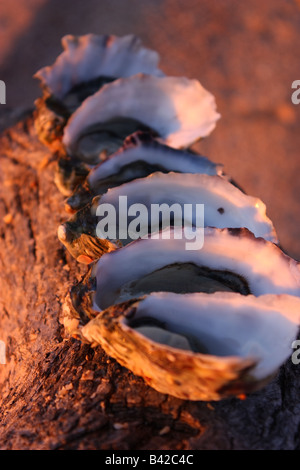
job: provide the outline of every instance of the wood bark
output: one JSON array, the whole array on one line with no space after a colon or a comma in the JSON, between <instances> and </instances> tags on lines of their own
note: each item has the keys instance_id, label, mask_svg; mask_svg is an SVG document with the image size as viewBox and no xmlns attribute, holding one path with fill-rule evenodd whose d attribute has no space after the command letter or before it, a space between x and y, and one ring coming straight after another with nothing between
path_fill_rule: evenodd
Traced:
<instances>
[{"instance_id":1,"label":"wood bark","mask_svg":"<svg viewBox=\"0 0 300 470\"><path fill-rule=\"evenodd\" d=\"M59 319L63 300L71 286L80 280L86 269L69 256L56 237L57 226L68 217L64 210L64 198L58 191L53 180L54 163L49 152L38 140L34 130L31 113L3 132L0 141L0 339L6 343L6 364L0 365L0 449L109 449L120 450L149 449L153 450L192 449L299 449L300 417L300 366L294 365L290 359L281 368L277 376L266 388L243 399L235 398L218 402L188 402L157 392L105 354L100 347L93 349L77 340L64 337L64 331ZM23 115L15 112L0 116L0 130Z\"/></svg>"}]
</instances>

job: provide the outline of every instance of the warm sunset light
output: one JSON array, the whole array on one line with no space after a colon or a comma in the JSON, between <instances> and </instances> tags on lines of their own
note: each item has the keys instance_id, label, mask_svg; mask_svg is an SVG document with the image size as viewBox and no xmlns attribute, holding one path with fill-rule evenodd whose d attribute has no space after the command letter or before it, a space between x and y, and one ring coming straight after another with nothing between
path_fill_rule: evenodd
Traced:
<instances>
[{"instance_id":1,"label":"warm sunset light","mask_svg":"<svg viewBox=\"0 0 300 470\"><path fill-rule=\"evenodd\" d=\"M14 0L0 2L0 445L0 450L98 450L99 465L122 465L140 469L147 465L202 465L200 450L295 450L299 448L300 324L300 196L299 183L300 69L298 56L300 1L182 0Z\"/></svg>"}]
</instances>

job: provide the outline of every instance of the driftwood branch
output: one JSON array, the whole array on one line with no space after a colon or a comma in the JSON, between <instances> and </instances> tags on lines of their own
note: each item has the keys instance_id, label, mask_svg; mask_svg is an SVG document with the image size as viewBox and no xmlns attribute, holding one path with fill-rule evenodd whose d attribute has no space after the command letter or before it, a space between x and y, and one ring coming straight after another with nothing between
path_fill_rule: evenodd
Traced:
<instances>
[{"instance_id":1,"label":"driftwood branch","mask_svg":"<svg viewBox=\"0 0 300 470\"><path fill-rule=\"evenodd\" d=\"M0 286L0 340L6 344L6 364L0 364L0 448L5 449L148 449L154 450L187 449L295 449L299 447L300 421L300 368L289 360L281 369L277 377L264 389L242 400L237 398L219 402L186 402L157 392L145 385L143 381L111 359L99 348L94 349L74 339L64 338L64 332L59 320L62 303L71 285L77 282L87 269L72 259L58 241L56 234L57 227L66 217L63 198L53 183L53 163L51 156L37 139L30 115L3 133L0 143ZM17 112L4 115L0 123L0 130L20 116Z\"/></svg>"}]
</instances>

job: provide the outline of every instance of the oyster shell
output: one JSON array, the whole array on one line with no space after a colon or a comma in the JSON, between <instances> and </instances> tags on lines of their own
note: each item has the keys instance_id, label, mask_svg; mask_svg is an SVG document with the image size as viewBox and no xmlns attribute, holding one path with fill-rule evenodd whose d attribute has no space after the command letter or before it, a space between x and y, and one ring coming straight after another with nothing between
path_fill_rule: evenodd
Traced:
<instances>
[{"instance_id":1,"label":"oyster shell","mask_svg":"<svg viewBox=\"0 0 300 470\"><path fill-rule=\"evenodd\" d=\"M183 178L181 174L171 172L166 174L158 172L111 189L102 196L95 197L92 202L79 211L60 227L58 235L60 240L77 260L88 249L90 262L99 258L99 252L93 253L93 248L98 244L102 247L103 238L96 235L96 231L99 219L96 215L98 205L107 204L114 208L116 215L116 240L122 238L121 243L125 245L137 237L136 233L130 233L130 225L134 217L127 214L127 208L119 206L121 197L126 197L127 207L132 206L136 203L143 204L148 211L145 217L142 213L139 218L139 237L172 225L169 211L163 212L160 220L161 228L151 223L151 209L152 205L172 204L177 203L184 210L184 204L191 204L194 209L197 204L204 204L204 225L220 228L233 228L246 227L258 237L262 237L277 243L276 234L272 223L266 215L266 209L264 203L256 198L246 195L225 179L219 176L186 173ZM196 211L194 210L185 215L185 222L196 226ZM87 245L80 238L87 233L93 240L93 247ZM174 225L182 225L182 219L173 221ZM122 233L125 226L126 234Z\"/></svg>"},{"instance_id":2,"label":"oyster shell","mask_svg":"<svg viewBox=\"0 0 300 470\"><path fill-rule=\"evenodd\" d=\"M190 294L155 293L138 300L132 300L111 307L101 313L82 328L82 338L94 344L100 344L109 355L136 374L143 377L146 383L160 392L170 394L179 398L193 400L218 400L231 396L254 391L262 387L275 375L279 368L292 352L291 346L297 335L299 327L299 298L286 295L264 295L257 298L251 295L245 296L235 293L217 292L213 294L198 293Z\"/></svg>"},{"instance_id":3,"label":"oyster shell","mask_svg":"<svg viewBox=\"0 0 300 470\"><path fill-rule=\"evenodd\" d=\"M64 130L63 143L68 154L75 155L83 161L94 164L117 150L128 135L139 130L147 130L154 133L163 143L176 148L186 148L202 137L207 136L214 128L220 116L216 111L215 101L213 95L204 89L198 81L185 78L169 77L159 77L143 74L138 74L127 78L122 78L104 86L96 93L85 100L72 116Z\"/></svg>"},{"instance_id":4,"label":"oyster shell","mask_svg":"<svg viewBox=\"0 0 300 470\"><path fill-rule=\"evenodd\" d=\"M78 210L90 201L93 196L100 195L104 193L111 188L133 180L139 178L147 176L155 171L168 172L172 171L182 173L201 173L213 175L223 175L222 169L222 165L214 163L204 157L191 152L174 149L158 142L148 133L137 132L126 138L121 148L107 159L91 170L83 185L79 185L74 193L67 201L67 209L69 212Z\"/></svg>"},{"instance_id":5,"label":"oyster shell","mask_svg":"<svg viewBox=\"0 0 300 470\"><path fill-rule=\"evenodd\" d=\"M133 35L119 37L112 35L99 35L89 34L81 36L68 35L62 38L62 45L64 50L57 58L53 65L44 67L34 75L40 81L44 96L36 102L38 112L36 116L36 127L41 140L47 144L51 144L62 135L62 130L71 113L89 96L99 90L103 85L120 77L127 77L140 72L161 76L165 75L158 67L159 56L156 52L144 47L139 39Z\"/></svg>"},{"instance_id":6,"label":"oyster shell","mask_svg":"<svg viewBox=\"0 0 300 470\"><path fill-rule=\"evenodd\" d=\"M142 44L140 39L133 35L127 35L122 37L118 37L113 35L102 35L89 34L81 36L65 35L61 41L64 50L57 58L53 65L44 67L35 73L35 77L39 79L42 87L48 94L58 99L63 101L73 89L79 85L84 85L87 89L87 84L92 80L98 79L102 77L110 78L127 77L141 72L148 74L159 76L163 76L163 72L158 68L159 56L156 52L145 48ZM94 92L100 88L98 84Z\"/></svg>"},{"instance_id":7,"label":"oyster shell","mask_svg":"<svg viewBox=\"0 0 300 470\"><path fill-rule=\"evenodd\" d=\"M169 291L177 293L228 291L237 292L244 295L287 294L300 297L300 265L296 261L284 254L278 246L261 238L256 238L248 229L218 229L209 227L204 229L204 244L202 248L195 251L186 249L186 233L180 228L171 229L171 239L157 238L151 238L136 240L120 250L103 256L97 263L94 269L97 289L93 301L93 309L102 310L112 305L134 298L141 297L154 291ZM195 231L190 230L189 240L195 235ZM120 270L120 266L126 266L125 270Z\"/></svg>"}]
</instances>

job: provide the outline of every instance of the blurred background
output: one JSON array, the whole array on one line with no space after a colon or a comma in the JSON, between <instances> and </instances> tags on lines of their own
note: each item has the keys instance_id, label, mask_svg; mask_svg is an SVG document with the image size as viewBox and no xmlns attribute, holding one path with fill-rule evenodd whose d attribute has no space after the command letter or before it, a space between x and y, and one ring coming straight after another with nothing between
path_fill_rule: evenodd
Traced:
<instances>
[{"instance_id":1,"label":"blurred background","mask_svg":"<svg viewBox=\"0 0 300 470\"><path fill-rule=\"evenodd\" d=\"M0 108L32 107L35 99L40 93L38 85L32 76L40 67L51 64L61 51L60 38L66 34L84 34L89 33L122 35L132 33L138 35L147 47L157 50L161 57L161 68L167 74L199 79L204 86L215 95L219 111L222 116L213 134L197 145L196 149L216 162L224 163L225 172L232 176L246 192L263 200L267 206L267 213L274 223L284 249L300 261L300 189L298 181L300 174L300 107L291 103L291 83L300 77L300 0L249 0L245 3L238 0L9 0L0 0L0 79L6 81L7 103Z\"/></svg>"}]
</instances>

